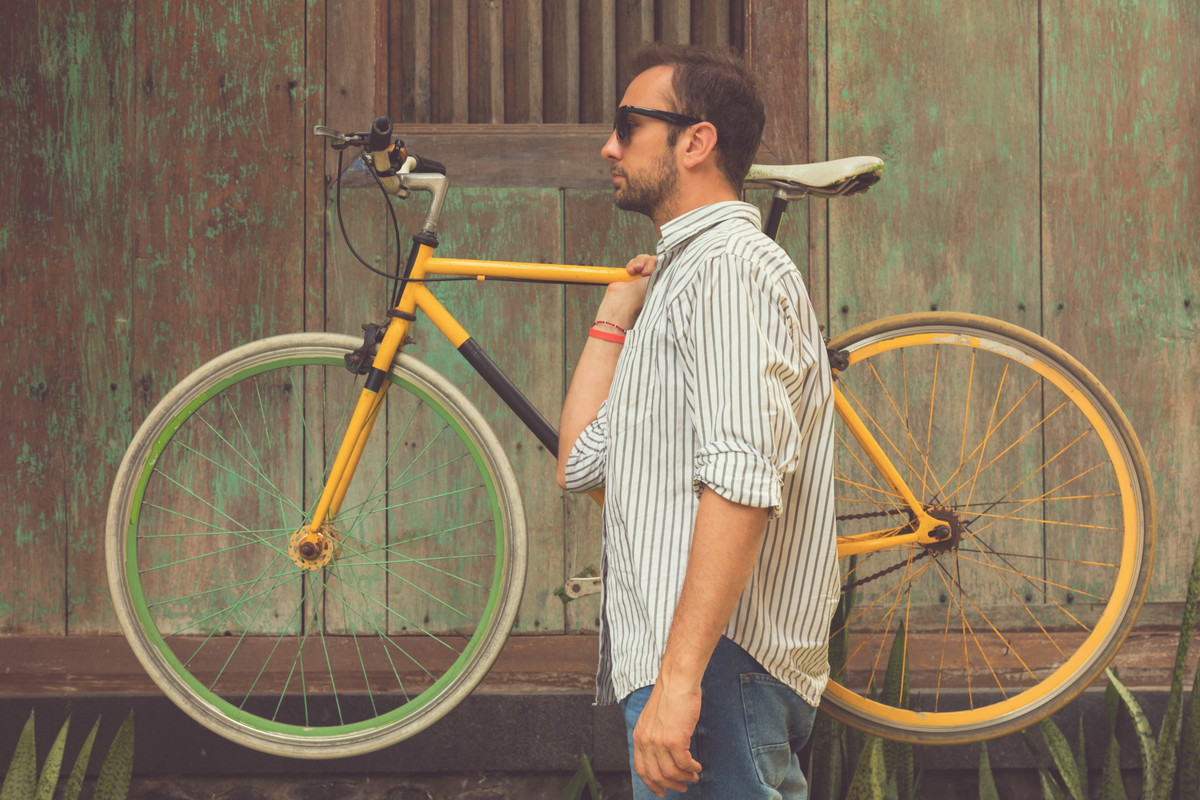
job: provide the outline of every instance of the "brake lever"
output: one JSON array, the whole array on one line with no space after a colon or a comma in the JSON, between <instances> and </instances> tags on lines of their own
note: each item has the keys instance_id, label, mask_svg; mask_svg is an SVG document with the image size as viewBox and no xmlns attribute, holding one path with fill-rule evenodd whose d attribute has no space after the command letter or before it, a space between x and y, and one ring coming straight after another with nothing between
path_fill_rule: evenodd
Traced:
<instances>
[{"instance_id":1,"label":"brake lever","mask_svg":"<svg viewBox=\"0 0 1200 800\"><path fill-rule=\"evenodd\" d=\"M326 126L318 125L313 128L313 135L331 139L330 146L336 150L343 150L353 146L365 146L369 134L364 132L353 132L346 134Z\"/></svg>"}]
</instances>

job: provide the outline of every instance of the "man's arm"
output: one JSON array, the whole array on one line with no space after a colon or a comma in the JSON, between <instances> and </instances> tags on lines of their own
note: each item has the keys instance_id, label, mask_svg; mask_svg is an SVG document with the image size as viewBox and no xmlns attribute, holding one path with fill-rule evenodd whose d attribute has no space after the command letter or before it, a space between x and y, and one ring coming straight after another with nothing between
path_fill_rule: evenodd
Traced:
<instances>
[{"instance_id":1,"label":"man's arm","mask_svg":"<svg viewBox=\"0 0 1200 800\"><path fill-rule=\"evenodd\" d=\"M595 419L610 389L621 344L589 336L576 366L565 400L559 427L559 448L557 466L557 482L560 487L566 488L566 467L571 452L582 431ZM631 260L625 269L632 275L641 275L641 279L610 284L596 313L596 319L612 323L626 329L632 328L643 305L649 275L655 264L654 256L640 255Z\"/></svg>"},{"instance_id":2,"label":"man's arm","mask_svg":"<svg viewBox=\"0 0 1200 800\"><path fill-rule=\"evenodd\" d=\"M769 509L736 504L707 489L700 498L686 574L656 682L633 734L635 768L650 789L661 797L667 790L686 791L686 782L696 781L701 766L689 753L690 740L699 717L701 702L701 679L713 651L732 614L759 553Z\"/></svg>"}]
</instances>

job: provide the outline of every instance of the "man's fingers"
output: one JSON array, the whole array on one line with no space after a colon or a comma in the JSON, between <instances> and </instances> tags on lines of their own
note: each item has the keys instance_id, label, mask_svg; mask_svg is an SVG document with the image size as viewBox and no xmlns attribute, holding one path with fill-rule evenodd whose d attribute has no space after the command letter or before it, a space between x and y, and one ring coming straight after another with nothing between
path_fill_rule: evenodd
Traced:
<instances>
[{"instance_id":1,"label":"man's fingers","mask_svg":"<svg viewBox=\"0 0 1200 800\"><path fill-rule=\"evenodd\" d=\"M689 773L678 769L669 753L663 753L658 760L650 759L647 763L647 770L643 773L639 773L646 784L657 796L662 797L667 790L679 792L686 792L690 783L698 781L698 774Z\"/></svg>"},{"instance_id":2,"label":"man's fingers","mask_svg":"<svg viewBox=\"0 0 1200 800\"><path fill-rule=\"evenodd\" d=\"M648 755L641 765L637 767L639 774L650 789L661 797L668 790L679 792L686 792L689 785L699 780L700 764L693 759L686 748L681 752L664 749Z\"/></svg>"},{"instance_id":3,"label":"man's fingers","mask_svg":"<svg viewBox=\"0 0 1200 800\"><path fill-rule=\"evenodd\" d=\"M629 260L626 266L627 272L631 275L635 275L648 276L652 273L657 261L657 257L649 254L639 254Z\"/></svg>"}]
</instances>

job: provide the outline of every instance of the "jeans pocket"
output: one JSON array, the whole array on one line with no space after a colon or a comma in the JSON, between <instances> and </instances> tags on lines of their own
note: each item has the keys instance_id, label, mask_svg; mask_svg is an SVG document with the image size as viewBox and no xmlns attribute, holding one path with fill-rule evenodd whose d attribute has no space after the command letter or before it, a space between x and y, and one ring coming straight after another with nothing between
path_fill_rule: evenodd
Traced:
<instances>
[{"instance_id":1,"label":"jeans pocket","mask_svg":"<svg viewBox=\"0 0 1200 800\"><path fill-rule=\"evenodd\" d=\"M753 673L740 675L742 700L749 747L760 781L766 786L777 788L787 779L792 770L799 768L796 753L806 740L816 711L787 686L770 675Z\"/></svg>"}]
</instances>

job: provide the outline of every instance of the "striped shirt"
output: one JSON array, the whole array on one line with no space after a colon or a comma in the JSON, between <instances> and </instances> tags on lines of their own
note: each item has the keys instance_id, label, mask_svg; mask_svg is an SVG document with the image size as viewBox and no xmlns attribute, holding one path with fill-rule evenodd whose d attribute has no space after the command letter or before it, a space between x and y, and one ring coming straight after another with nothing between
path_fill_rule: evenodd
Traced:
<instances>
[{"instance_id":1,"label":"striped shirt","mask_svg":"<svg viewBox=\"0 0 1200 800\"><path fill-rule=\"evenodd\" d=\"M643 309L622 350L607 400L573 447L566 470L567 488L579 492L605 486L601 649L596 702L611 703L655 682L683 582L700 492L706 487L734 503L771 509L760 554L724 633L814 707L828 679L827 634L839 594L832 485L833 415L831 376L819 327L798 269L779 246L761 233L759 210L742 202L722 202L697 209L664 224Z\"/></svg>"}]
</instances>

